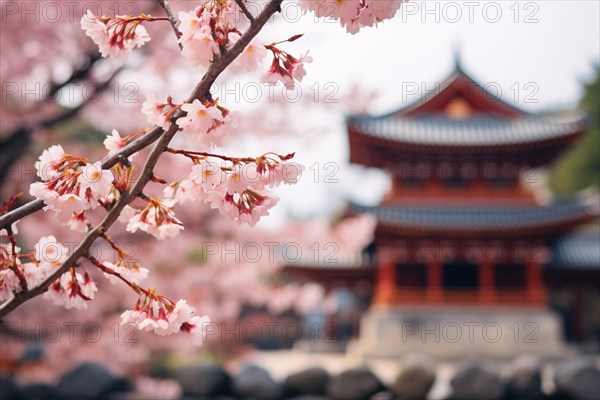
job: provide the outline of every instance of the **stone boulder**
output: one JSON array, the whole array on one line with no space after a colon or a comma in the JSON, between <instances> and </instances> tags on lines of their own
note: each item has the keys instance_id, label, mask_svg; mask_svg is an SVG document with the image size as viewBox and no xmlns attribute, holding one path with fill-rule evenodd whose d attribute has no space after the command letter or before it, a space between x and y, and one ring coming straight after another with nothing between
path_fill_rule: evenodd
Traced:
<instances>
[{"instance_id":1,"label":"stone boulder","mask_svg":"<svg viewBox=\"0 0 600 400\"><path fill-rule=\"evenodd\" d=\"M300 396L292 397L290 398L286 398L286 400L331 400L330 398L325 396L319 395L302 395Z\"/></svg>"},{"instance_id":2,"label":"stone boulder","mask_svg":"<svg viewBox=\"0 0 600 400\"><path fill-rule=\"evenodd\" d=\"M0 400L10 400L17 399L17 400L21 398L18 387L12 378L8 375L0 374Z\"/></svg>"},{"instance_id":3,"label":"stone boulder","mask_svg":"<svg viewBox=\"0 0 600 400\"><path fill-rule=\"evenodd\" d=\"M239 397L263 400L277 400L283 398L283 391L282 386L273 379L267 371L262 368L255 366L247 366L236 376L233 379L232 385L234 393Z\"/></svg>"},{"instance_id":4,"label":"stone boulder","mask_svg":"<svg viewBox=\"0 0 600 400\"><path fill-rule=\"evenodd\" d=\"M230 393L230 377L224 369L219 366L214 364L203 363L184 367L175 372L175 378L182 388L183 396L194 396L199 397L223 395Z\"/></svg>"},{"instance_id":5,"label":"stone boulder","mask_svg":"<svg viewBox=\"0 0 600 400\"><path fill-rule=\"evenodd\" d=\"M325 394L330 375L322 368L318 367L313 367L288 376L284 384L285 392L287 396L311 395L316 394L321 395Z\"/></svg>"},{"instance_id":6,"label":"stone boulder","mask_svg":"<svg viewBox=\"0 0 600 400\"><path fill-rule=\"evenodd\" d=\"M544 397L542 390L542 366L540 360L534 357L520 357L513 364L508 385L508 398L518 400L538 400Z\"/></svg>"},{"instance_id":7,"label":"stone boulder","mask_svg":"<svg viewBox=\"0 0 600 400\"><path fill-rule=\"evenodd\" d=\"M55 400L59 398L58 390L54 386L44 383L32 383L26 385L21 388L21 394L24 399L31 400Z\"/></svg>"},{"instance_id":8,"label":"stone boulder","mask_svg":"<svg viewBox=\"0 0 600 400\"><path fill-rule=\"evenodd\" d=\"M600 399L600 371L593 361L588 359L576 359L563 362L554 368L554 380L556 387L556 395L560 398L567 400L596 400Z\"/></svg>"},{"instance_id":9,"label":"stone boulder","mask_svg":"<svg viewBox=\"0 0 600 400\"><path fill-rule=\"evenodd\" d=\"M395 395L397 400L424 400L434 383L435 379L435 370L430 366L423 363L412 363L403 367L390 389Z\"/></svg>"},{"instance_id":10,"label":"stone boulder","mask_svg":"<svg viewBox=\"0 0 600 400\"><path fill-rule=\"evenodd\" d=\"M115 378L108 370L99 364L88 362L80 365L66 372L60 379L56 389L61 400L104 400L112 394L124 390L123 384L123 380Z\"/></svg>"},{"instance_id":11,"label":"stone boulder","mask_svg":"<svg viewBox=\"0 0 600 400\"><path fill-rule=\"evenodd\" d=\"M451 388L451 393L450 398L453 400L499 400L504 398L507 391L507 385L501 378L499 372L487 366L477 363L470 363L460 367L450 382Z\"/></svg>"},{"instance_id":12,"label":"stone boulder","mask_svg":"<svg viewBox=\"0 0 600 400\"><path fill-rule=\"evenodd\" d=\"M328 396L333 400L367 400L372 396L386 389L379 379L369 370L365 368L358 368L346 371L336 376L331 378L328 384L327 391Z\"/></svg>"},{"instance_id":13,"label":"stone boulder","mask_svg":"<svg viewBox=\"0 0 600 400\"><path fill-rule=\"evenodd\" d=\"M369 400L396 400L395 394L390 391L385 390L378 393L377 393L369 398Z\"/></svg>"}]
</instances>

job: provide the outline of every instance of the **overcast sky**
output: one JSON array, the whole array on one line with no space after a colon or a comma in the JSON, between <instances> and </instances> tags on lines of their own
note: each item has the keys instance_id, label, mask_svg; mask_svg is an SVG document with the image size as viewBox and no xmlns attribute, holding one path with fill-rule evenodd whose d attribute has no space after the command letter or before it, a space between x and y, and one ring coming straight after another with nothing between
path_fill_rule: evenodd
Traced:
<instances>
[{"instance_id":1,"label":"overcast sky","mask_svg":"<svg viewBox=\"0 0 600 400\"><path fill-rule=\"evenodd\" d=\"M599 62L600 42L599 1L539 1L457 2L411 1L395 19L387 21L376 29L367 28L356 35L349 35L335 23L315 20L311 14L292 24L282 24L272 38L303 32L305 37L287 47L299 51L309 49L314 59L303 87L331 82L338 86L341 93L347 93L355 83L363 89L373 91L378 95L369 111L380 114L418 99L418 95L408 96L415 85L430 88L447 77L454 65L454 50L459 49L464 69L480 82L494 90L503 98L531 111L572 107L581 96L581 84L593 75L593 64ZM313 146L297 148L299 160L313 169L298 186L279 189L283 201L271 223L276 223L286 214L304 216L327 213L336 208L342 199L347 198L373 203L378 201L385 189L379 176L347 166L347 144L340 113L327 113L327 105L322 103L323 117L321 123L332 132ZM334 171L332 167L324 171L323 163L334 162L341 170L334 174L339 183L323 183L323 175L314 180L317 161L323 173ZM287 21L295 21L295 10L289 9ZM283 147L295 146L288 138L283 142Z\"/></svg>"}]
</instances>

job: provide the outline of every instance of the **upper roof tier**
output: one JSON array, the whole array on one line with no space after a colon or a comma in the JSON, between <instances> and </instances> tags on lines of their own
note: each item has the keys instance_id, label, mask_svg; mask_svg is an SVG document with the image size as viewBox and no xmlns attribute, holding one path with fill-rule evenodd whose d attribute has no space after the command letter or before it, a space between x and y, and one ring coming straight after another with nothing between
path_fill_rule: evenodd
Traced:
<instances>
[{"instance_id":1,"label":"upper roof tier","mask_svg":"<svg viewBox=\"0 0 600 400\"><path fill-rule=\"evenodd\" d=\"M584 131L587 125L587 119L584 113L576 111L548 114L531 114L504 101L488 91L458 67L450 77L444 81L434 93L411 105L381 116L349 115L346 120L352 146L395 148L407 151L460 152L527 152L544 147L561 148ZM364 151L353 151L353 162L364 163Z\"/></svg>"}]
</instances>

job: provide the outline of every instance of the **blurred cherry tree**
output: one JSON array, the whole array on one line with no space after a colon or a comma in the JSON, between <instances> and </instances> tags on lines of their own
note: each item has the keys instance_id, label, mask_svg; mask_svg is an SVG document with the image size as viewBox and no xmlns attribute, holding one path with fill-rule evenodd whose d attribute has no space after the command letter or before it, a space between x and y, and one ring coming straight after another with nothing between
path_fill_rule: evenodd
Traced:
<instances>
[{"instance_id":1,"label":"blurred cherry tree","mask_svg":"<svg viewBox=\"0 0 600 400\"><path fill-rule=\"evenodd\" d=\"M282 183L291 184L301 178L303 167L293 161L293 148L283 154L265 153L251 156L225 155L218 149L249 134L268 135L284 131L293 134L294 106L280 98L263 106L263 112L240 113L212 96L213 84L252 74L262 83L293 90L309 70L311 58L307 51L294 56L286 51L287 44L301 41L301 33L263 44L259 34L264 27L276 30L286 22L272 17L280 11L281 0L254 2L244 0L174 1L138 2L55 3L2 1L2 101L0 105L0 145L2 189L0 291L3 328L14 342L7 357L18 360L29 340L26 327L57 323L79 333L68 339L45 344L52 362L45 367L48 374L56 373L82 357L72 343L87 344L85 357L108 361L116 368L134 368L164 350L188 348L192 343L183 336L159 337L181 332L192 333L196 344L208 343L223 354L233 347L208 325L236 321L247 305L276 315L290 309L302 314L326 304L323 288L310 284L302 286L277 279L276 271L285 261L280 252L281 244L294 243L306 250L315 242L335 242L342 253L359 253L370 241L372 220L351 219L332 227L321 221L304 226L297 224L275 232L239 227L240 223L253 226L278 200L268 189ZM296 5L305 13L337 20L351 34L395 16L401 0L299 0ZM249 244L262 250L261 258L239 256L239 249ZM89 339L93 332L101 332L96 341ZM227 258L231 248L238 258Z\"/></svg>"}]
</instances>

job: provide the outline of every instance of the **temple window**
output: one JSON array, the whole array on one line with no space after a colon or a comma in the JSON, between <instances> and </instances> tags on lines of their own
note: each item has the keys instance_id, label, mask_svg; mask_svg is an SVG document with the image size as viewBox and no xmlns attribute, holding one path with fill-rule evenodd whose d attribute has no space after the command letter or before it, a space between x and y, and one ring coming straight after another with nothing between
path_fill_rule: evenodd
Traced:
<instances>
[{"instance_id":1,"label":"temple window","mask_svg":"<svg viewBox=\"0 0 600 400\"><path fill-rule=\"evenodd\" d=\"M443 265L443 285L445 289L453 290L470 289L477 289L479 285L479 269L477 264L462 262L455 262L451 263L447 263Z\"/></svg>"},{"instance_id":2,"label":"temple window","mask_svg":"<svg viewBox=\"0 0 600 400\"><path fill-rule=\"evenodd\" d=\"M408 264L398 264L396 267L396 286L402 287L423 288L427 287L427 266L423 264L410 263Z\"/></svg>"},{"instance_id":3,"label":"temple window","mask_svg":"<svg viewBox=\"0 0 600 400\"><path fill-rule=\"evenodd\" d=\"M498 264L494 266L494 286L497 288L522 288L526 286L526 276L525 269L523 265L510 264Z\"/></svg>"}]
</instances>

